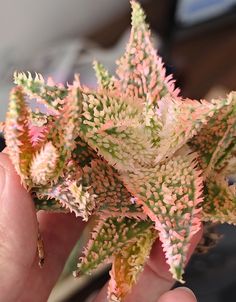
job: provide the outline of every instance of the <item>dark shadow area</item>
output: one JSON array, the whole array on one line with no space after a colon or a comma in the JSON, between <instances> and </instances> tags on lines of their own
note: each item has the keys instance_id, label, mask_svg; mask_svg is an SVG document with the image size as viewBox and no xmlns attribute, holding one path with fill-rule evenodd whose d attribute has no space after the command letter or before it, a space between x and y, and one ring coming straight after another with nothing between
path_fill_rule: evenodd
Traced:
<instances>
[{"instance_id":1,"label":"dark shadow area","mask_svg":"<svg viewBox=\"0 0 236 302\"><path fill-rule=\"evenodd\" d=\"M0 152L6 147L4 138L2 134L0 134Z\"/></svg>"}]
</instances>

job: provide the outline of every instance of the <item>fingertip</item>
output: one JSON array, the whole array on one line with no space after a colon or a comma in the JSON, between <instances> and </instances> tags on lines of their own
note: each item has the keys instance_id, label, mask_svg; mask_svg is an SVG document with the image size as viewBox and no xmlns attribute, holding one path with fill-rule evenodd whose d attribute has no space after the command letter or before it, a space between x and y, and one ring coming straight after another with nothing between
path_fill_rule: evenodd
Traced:
<instances>
[{"instance_id":1,"label":"fingertip","mask_svg":"<svg viewBox=\"0 0 236 302\"><path fill-rule=\"evenodd\" d=\"M157 302L174 302L172 301L179 302L197 302L196 296L194 294L189 288L185 287L180 287L173 290L167 292L160 297Z\"/></svg>"}]
</instances>

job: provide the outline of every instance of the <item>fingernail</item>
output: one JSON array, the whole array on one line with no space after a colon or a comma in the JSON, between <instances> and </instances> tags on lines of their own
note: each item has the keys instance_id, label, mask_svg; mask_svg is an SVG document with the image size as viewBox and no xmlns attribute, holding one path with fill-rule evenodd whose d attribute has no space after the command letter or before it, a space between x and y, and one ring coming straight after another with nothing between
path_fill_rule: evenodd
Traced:
<instances>
[{"instance_id":1,"label":"fingernail","mask_svg":"<svg viewBox=\"0 0 236 302\"><path fill-rule=\"evenodd\" d=\"M4 168L0 163L0 201L5 187L5 186L6 178L5 180L6 176L6 173Z\"/></svg>"}]
</instances>

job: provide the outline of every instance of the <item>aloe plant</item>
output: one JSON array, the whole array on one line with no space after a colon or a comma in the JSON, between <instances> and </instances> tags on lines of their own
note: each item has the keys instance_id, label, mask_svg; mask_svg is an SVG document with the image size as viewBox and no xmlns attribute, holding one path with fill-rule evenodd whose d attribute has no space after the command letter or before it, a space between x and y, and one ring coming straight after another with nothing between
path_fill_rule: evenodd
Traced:
<instances>
[{"instance_id":1,"label":"aloe plant","mask_svg":"<svg viewBox=\"0 0 236 302\"><path fill-rule=\"evenodd\" d=\"M129 41L124 54L118 62L115 76L110 75L101 63L95 62L94 67L98 81L98 88L94 91L81 84L77 76L72 84L65 87L50 80L46 82L41 75L15 73L15 86L11 93L9 107L5 122L2 126L6 140L7 152L21 178L22 183L31 194L37 210L72 212L87 221L92 214L98 221L75 275L90 273L104 262L112 262L111 278L108 294L109 301L122 301L135 283L150 253L153 244L157 237L161 241L169 267L174 279L183 282L184 267L191 237L199 230L202 221L236 223L236 200L234 186L228 186L228 178L235 173L236 97L234 91L222 99L216 99L211 101L184 99L176 87L172 76L166 76L166 70L152 43L149 27L145 21L145 14L137 1L131 1L132 11L132 27ZM48 113L30 110L25 97L43 103Z\"/></svg>"}]
</instances>

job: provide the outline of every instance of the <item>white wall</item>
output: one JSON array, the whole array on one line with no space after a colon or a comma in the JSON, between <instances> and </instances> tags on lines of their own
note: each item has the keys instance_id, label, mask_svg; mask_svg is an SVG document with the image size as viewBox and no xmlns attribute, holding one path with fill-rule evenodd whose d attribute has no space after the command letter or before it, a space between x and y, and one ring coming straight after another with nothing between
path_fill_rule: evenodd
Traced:
<instances>
[{"instance_id":1,"label":"white wall","mask_svg":"<svg viewBox=\"0 0 236 302\"><path fill-rule=\"evenodd\" d=\"M2 51L14 47L27 52L41 46L48 41L59 39L66 36L72 36L76 34L83 34L91 32L95 28L107 23L110 20L124 11L129 9L129 0L0 0L0 56Z\"/></svg>"},{"instance_id":2,"label":"white wall","mask_svg":"<svg viewBox=\"0 0 236 302\"><path fill-rule=\"evenodd\" d=\"M44 48L48 49L48 46L54 42L59 42L68 39L85 35L109 23L113 18L117 18L126 11L130 10L129 0L0 0L0 121L5 120L5 115L8 105L8 97L10 89L13 86L12 79L13 72L18 68L19 63L28 61L42 52ZM149 0L140 0L141 3Z\"/></svg>"}]
</instances>

